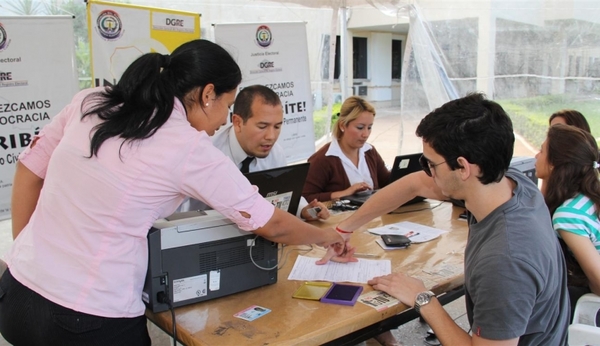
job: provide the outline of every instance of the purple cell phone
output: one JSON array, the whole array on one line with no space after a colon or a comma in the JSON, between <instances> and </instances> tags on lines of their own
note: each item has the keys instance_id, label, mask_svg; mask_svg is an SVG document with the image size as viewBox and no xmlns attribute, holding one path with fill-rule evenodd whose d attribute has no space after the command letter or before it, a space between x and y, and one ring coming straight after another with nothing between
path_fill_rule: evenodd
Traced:
<instances>
[{"instance_id":1,"label":"purple cell phone","mask_svg":"<svg viewBox=\"0 0 600 346\"><path fill-rule=\"evenodd\" d=\"M360 286L334 283L330 289L319 301L326 303L346 305L353 306L356 302L364 287Z\"/></svg>"}]
</instances>

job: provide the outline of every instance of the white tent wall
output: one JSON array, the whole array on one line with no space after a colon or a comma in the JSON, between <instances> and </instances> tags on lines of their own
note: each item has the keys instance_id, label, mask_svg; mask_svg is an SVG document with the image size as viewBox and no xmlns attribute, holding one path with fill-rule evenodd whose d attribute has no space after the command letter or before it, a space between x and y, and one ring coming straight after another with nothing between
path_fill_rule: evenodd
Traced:
<instances>
[{"instance_id":1,"label":"white tent wall","mask_svg":"<svg viewBox=\"0 0 600 346\"><path fill-rule=\"evenodd\" d=\"M287 22L306 21L311 85L315 109L315 139L328 133L332 103L360 90L377 108L400 107L396 115L402 118L421 117L448 100L475 91L482 91L505 106L513 118L515 129L537 147L545 134L548 115L561 108L575 108L587 115L596 136L600 136L600 113L590 113L596 110L600 73L600 1L592 0L334 0L129 0L130 3L195 12L202 14L202 38L214 40L212 24L225 23ZM366 38L366 75L355 78L353 38ZM333 79L335 35L346 37L340 67L346 67L340 78ZM402 42L402 60L393 60L402 67L401 79L391 78L392 62L389 49L394 39Z\"/></svg>"}]
</instances>

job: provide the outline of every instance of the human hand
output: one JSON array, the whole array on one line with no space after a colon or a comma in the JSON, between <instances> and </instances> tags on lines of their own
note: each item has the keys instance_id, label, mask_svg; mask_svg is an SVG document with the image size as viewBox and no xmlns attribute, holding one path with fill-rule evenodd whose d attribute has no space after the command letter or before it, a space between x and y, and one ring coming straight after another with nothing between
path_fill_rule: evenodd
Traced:
<instances>
[{"instance_id":1,"label":"human hand","mask_svg":"<svg viewBox=\"0 0 600 346\"><path fill-rule=\"evenodd\" d=\"M330 246L327 250L326 255L315 263L319 265L325 264L331 260L331 261L343 263L352 262L356 262L359 260L353 256L356 249L349 244L350 238L352 233L341 233L336 230L335 232L343 239L343 247L341 252L339 248L333 247Z\"/></svg>"},{"instance_id":2,"label":"human hand","mask_svg":"<svg viewBox=\"0 0 600 346\"><path fill-rule=\"evenodd\" d=\"M427 290L422 281L418 279L408 276L402 273L391 273L393 274L377 277L376 277L368 281L368 284L372 285L374 289L388 293L396 298L406 305L412 307L414 306L416 296L420 293Z\"/></svg>"},{"instance_id":3,"label":"human hand","mask_svg":"<svg viewBox=\"0 0 600 346\"><path fill-rule=\"evenodd\" d=\"M320 219L321 220L325 220L329 218L330 214L328 208L322 203L315 199L303 208L301 214L302 218L308 221L312 221ZM308 212L311 208L316 211L316 218Z\"/></svg>"},{"instance_id":4,"label":"human hand","mask_svg":"<svg viewBox=\"0 0 600 346\"><path fill-rule=\"evenodd\" d=\"M368 184L365 182L359 182L361 183L356 183L350 186L346 191L348 191L348 195L356 194L357 193L371 189L373 188Z\"/></svg>"}]
</instances>

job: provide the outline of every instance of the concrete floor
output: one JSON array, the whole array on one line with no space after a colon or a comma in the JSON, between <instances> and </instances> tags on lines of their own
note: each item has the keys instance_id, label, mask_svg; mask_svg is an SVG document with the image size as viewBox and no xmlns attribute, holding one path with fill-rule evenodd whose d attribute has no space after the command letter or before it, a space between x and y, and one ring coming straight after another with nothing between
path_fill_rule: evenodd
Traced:
<instances>
[{"instance_id":1,"label":"concrete floor","mask_svg":"<svg viewBox=\"0 0 600 346\"><path fill-rule=\"evenodd\" d=\"M420 139L416 138L414 134L415 129L420 119L416 117L405 116L402 122L400 119L398 109L378 109L369 143L373 144L389 166L391 166L396 155L412 153L423 151ZM392 331L395 337L405 345L428 346L424 339L427 335L428 326L416 319ZM464 298L460 298L444 307L448 312L465 331L469 329L468 322L466 316ZM0 221L0 257L4 256L12 244L11 220ZM149 330L154 346L167 346L172 345L172 339L160 329L149 323ZM534 156L537 151L517 136L517 140L515 144L515 156ZM371 339L356 346L374 346L379 345L375 340ZM0 346L10 345L0 337Z\"/></svg>"}]
</instances>

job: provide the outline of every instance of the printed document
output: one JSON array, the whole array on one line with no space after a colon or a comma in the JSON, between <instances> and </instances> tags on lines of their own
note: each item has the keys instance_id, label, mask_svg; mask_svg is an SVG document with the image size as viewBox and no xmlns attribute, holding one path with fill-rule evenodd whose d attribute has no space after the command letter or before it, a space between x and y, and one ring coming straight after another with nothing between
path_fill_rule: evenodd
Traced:
<instances>
[{"instance_id":1,"label":"printed document","mask_svg":"<svg viewBox=\"0 0 600 346\"><path fill-rule=\"evenodd\" d=\"M358 262L343 263L329 262L323 265L316 265L315 262L320 258L299 255L289 275L288 280L319 281L365 283L374 277L391 274L391 260L380 260L358 259Z\"/></svg>"}]
</instances>

